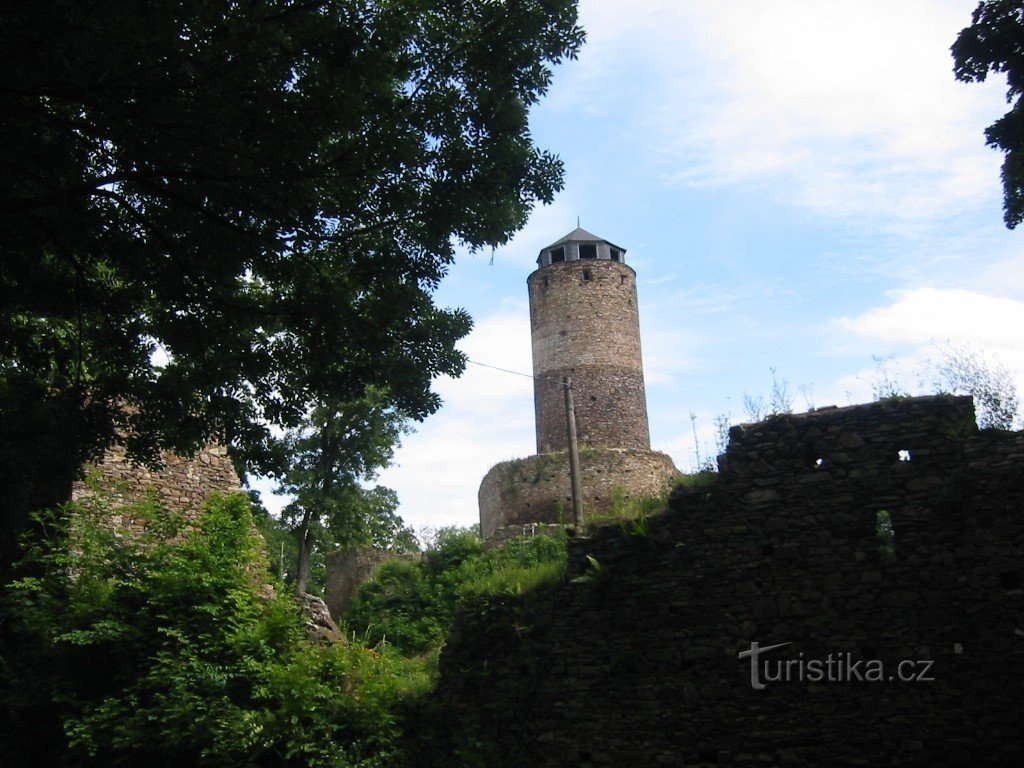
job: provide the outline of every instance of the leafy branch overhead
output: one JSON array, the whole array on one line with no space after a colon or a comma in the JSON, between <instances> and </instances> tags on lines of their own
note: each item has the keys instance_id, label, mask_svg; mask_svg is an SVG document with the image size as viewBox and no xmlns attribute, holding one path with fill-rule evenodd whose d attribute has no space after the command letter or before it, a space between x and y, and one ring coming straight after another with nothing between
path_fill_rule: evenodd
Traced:
<instances>
[{"instance_id":1,"label":"leafy branch overhead","mask_svg":"<svg viewBox=\"0 0 1024 768\"><path fill-rule=\"evenodd\" d=\"M124 440L135 457L154 462L160 448L192 449L214 436L227 441L244 468L267 473L283 467L274 427L294 428L318 402L355 400L375 386L405 415L419 420L439 408L431 377L462 372L464 357L453 345L471 326L464 310L436 308L431 295L461 245L475 249L503 242L523 225L533 205L549 201L562 184L562 162L532 142L528 112L550 85L552 65L575 56L583 40L573 0L334 2L208 0L197 4L41 1L4 6L0 143L0 448L4 509L46 506L61 498L75 469L115 440ZM19 527L5 519L4 541Z\"/></svg>"},{"instance_id":2,"label":"leafy branch overhead","mask_svg":"<svg viewBox=\"0 0 1024 768\"><path fill-rule=\"evenodd\" d=\"M1007 103L1012 105L1010 110L986 129L987 144L1005 153L1002 171L1004 194L1004 220L1008 228L1013 229L1024 220L1024 105L1021 100L1024 89L1024 3L1020 0L985 0L979 3L972 16L972 24L961 31L951 49L954 60L954 71L957 79L967 82L984 82L989 73L1005 73L1007 80Z\"/></svg>"}]
</instances>

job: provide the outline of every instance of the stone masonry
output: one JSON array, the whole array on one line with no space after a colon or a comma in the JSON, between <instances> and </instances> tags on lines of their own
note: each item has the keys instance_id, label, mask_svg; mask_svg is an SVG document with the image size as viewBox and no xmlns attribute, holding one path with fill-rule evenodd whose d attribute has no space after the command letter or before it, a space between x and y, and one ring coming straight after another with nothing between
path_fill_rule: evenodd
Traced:
<instances>
[{"instance_id":1,"label":"stone masonry","mask_svg":"<svg viewBox=\"0 0 1024 768\"><path fill-rule=\"evenodd\" d=\"M162 455L164 467L154 470L134 464L120 445L109 448L101 461L86 470L101 475L104 493L115 501L130 505L145 498L147 494L155 492L158 500L168 508L183 512L187 518L194 518L210 494L217 491L227 494L239 491L240 482L226 449L219 445L209 445L198 451L193 459L167 452ZM124 533L141 532L145 520L129 519L123 509L119 509L111 523ZM86 482L78 481L72 488L72 500L81 499L91 493Z\"/></svg>"},{"instance_id":2,"label":"stone masonry","mask_svg":"<svg viewBox=\"0 0 1024 768\"><path fill-rule=\"evenodd\" d=\"M497 537L507 538L501 530L510 526L513 533L522 526L540 523L571 523L572 508L567 452L537 455L496 465L485 475L479 490L480 509L490 513L482 518L481 535L488 543ZM580 456L581 489L584 497L584 507L591 517L610 510L618 499L627 501L635 497L656 496L665 492L676 470L671 458L665 454L646 450L584 449Z\"/></svg>"},{"instance_id":3,"label":"stone masonry","mask_svg":"<svg viewBox=\"0 0 1024 768\"><path fill-rule=\"evenodd\" d=\"M478 495L482 536L489 541L506 539L524 525L553 525L571 518L572 503L568 473L568 446L563 379L571 379L580 464L583 517L592 518L610 512L618 498L658 495L678 472L668 455L651 451L642 362L635 270L625 264L625 250L578 228L539 253L537 270L528 277L533 365L537 455L495 465L483 479Z\"/></svg>"},{"instance_id":4,"label":"stone masonry","mask_svg":"<svg viewBox=\"0 0 1024 768\"><path fill-rule=\"evenodd\" d=\"M348 610L360 586L371 579L379 566L386 562L398 558L419 558L419 553L401 553L397 551L382 549L368 545L326 553L326 561L325 602L332 618L338 623Z\"/></svg>"},{"instance_id":5,"label":"stone masonry","mask_svg":"<svg viewBox=\"0 0 1024 768\"><path fill-rule=\"evenodd\" d=\"M778 417L732 429L720 473L674 492L667 514L650 518L643 529L607 525L591 537L571 540L567 582L515 599L488 613L486 625L469 616L457 624L442 654L437 704L446 714L447 742L471 753L463 763L506 768L580 766L1006 766L1019 764L1024 751L1024 433L977 430L971 399L937 395ZM757 689L753 688L750 652L753 644L780 647L759 657ZM436 764L454 764L442 751Z\"/></svg>"},{"instance_id":6,"label":"stone masonry","mask_svg":"<svg viewBox=\"0 0 1024 768\"><path fill-rule=\"evenodd\" d=\"M132 516L132 505L143 500L151 493L167 509L182 513L188 524L197 519L204 503L214 493L232 494L239 491L241 483L225 446L212 444L200 449L192 459L169 452L162 453L163 466L156 470L137 465L129 459L123 447L115 446L108 449L100 462L87 468L87 474L98 475L95 479L106 502L110 503L111 516L107 522L116 534L131 537L144 533L149 522L146 518ZM296 599L305 617L306 637L313 642L337 642L343 639L339 629L332 621L324 601L312 595L302 595ZM251 572L265 599L277 599L276 590L262 575L267 562L251 563ZM72 500L81 500L92 494L89 480L75 482L72 491Z\"/></svg>"},{"instance_id":7,"label":"stone masonry","mask_svg":"<svg viewBox=\"0 0 1024 768\"><path fill-rule=\"evenodd\" d=\"M598 447L650 449L650 441L641 355L635 271L624 263L609 261L571 261L540 268L528 277L531 319L537 442L538 454L567 449L563 377L572 376L579 444Z\"/></svg>"}]
</instances>

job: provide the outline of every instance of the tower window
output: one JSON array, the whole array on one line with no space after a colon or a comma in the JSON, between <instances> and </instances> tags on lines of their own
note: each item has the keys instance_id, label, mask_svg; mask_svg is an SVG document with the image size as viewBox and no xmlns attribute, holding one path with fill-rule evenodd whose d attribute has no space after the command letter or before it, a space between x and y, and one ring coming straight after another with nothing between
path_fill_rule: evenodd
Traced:
<instances>
[{"instance_id":1,"label":"tower window","mask_svg":"<svg viewBox=\"0 0 1024 768\"><path fill-rule=\"evenodd\" d=\"M610 259L614 261L621 261L621 251L612 247L610 250Z\"/></svg>"},{"instance_id":2,"label":"tower window","mask_svg":"<svg viewBox=\"0 0 1024 768\"><path fill-rule=\"evenodd\" d=\"M579 259L597 259L597 248L596 244L579 244Z\"/></svg>"},{"instance_id":3,"label":"tower window","mask_svg":"<svg viewBox=\"0 0 1024 768\"><path fill-rule=\"evenodd\" d=\"M583 272L583 280L586 281L590 281L592 278L592 274L590 269L584 269Z\"/></svg>"},{"instance_id":4,"label":"tower window","mask_svg":"<svg viewBox=\"0 0 1024 768\"><path fill-rule=\"evenodd\" d=\"M551 250L551 263L559 263L565 261L565 251L564 246L560 248L554 249Z\"/></svg>"}]
</instances>

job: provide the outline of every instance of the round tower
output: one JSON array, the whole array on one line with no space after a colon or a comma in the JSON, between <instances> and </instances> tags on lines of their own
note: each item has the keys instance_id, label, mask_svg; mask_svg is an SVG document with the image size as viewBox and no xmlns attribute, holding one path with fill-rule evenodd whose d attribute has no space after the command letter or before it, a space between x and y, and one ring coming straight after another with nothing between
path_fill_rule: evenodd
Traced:
<instances>
[{"instance_id":1,"label":"round tower","mask_svg":"<svg viewBox=\"0 0 1024 768\"><path fill-rule=\"evenodd\" d=\"M568 449L562 378L571 376L579 443L592 447L650 450L650 440L643 375L635 271L624 262L626 250L579 228L539 252L538 267L528 278L532 339L537 452L541 454Z\"/></svg>"},{"instance_id":2,"label":"round tower","mask_svg":"<svg viewBox=\"0 0 1024 768\"><path fill-rule=\"evenodd\" d=\"M629 504L631 499L654 496L663 492L678 473L669 455L651 450L642 365L635 271L624 263L626 250L579 228L539 252L538 268L528 278L532 339L537 455L496 463L483 478L478 494L482 537L493 543L563 525L571 520L572 497L563 378L571 377L578 442L588 449L579 453L579 488L584 520L592 520Z\"/></svg>"}]
</instances>

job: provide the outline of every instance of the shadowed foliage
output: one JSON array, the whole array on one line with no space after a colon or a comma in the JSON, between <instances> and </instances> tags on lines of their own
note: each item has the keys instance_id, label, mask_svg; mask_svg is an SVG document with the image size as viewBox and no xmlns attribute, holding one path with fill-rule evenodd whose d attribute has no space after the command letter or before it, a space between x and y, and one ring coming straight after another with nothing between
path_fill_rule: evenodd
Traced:
<instances>
[{"instance_id":1,"label":"shadowed foliage","mask_svg":"<svg viewBox=\"0 0 1024 768\"><path fill-rule=\"evenodd\" d=\"M573 0L337 2L203 0L196 2L42 0L4 4L0 142L0 498L3 565L28 511L66 501L76 470L114 440L124 440L133 456L154 463L161 447L190 451L214 436L227 443L242 467L265 473L281 469L282 452L273 427L295 427L315 403L354 401L372 387L407 417L420 420L440 405L429 384L435 374L460 374L465 359L453 346L471 325L464 311L435 308L431 294L461 244L473 249L501 243L522 226L534 203L550 200L562 180L561 161L532 144L528 109L547 91L553 63L575 55L582 41Z\"/></svg>"},{"instance_id":2,"label":"shadowed foliage","mask_svg":"<svg viewBox=\"0 0 1024 768\"><path fill-rule=\"evenodd\" d=\"M951 50L955 61L954 72L958 79L967 82L984 82L990 72L1005 73L1007 80L1007 102L1012 105L1008 112L986 129L986 138L989 145L1002 151L1005 155L1002 171L1004 194L1004 220L1008 228L1015 228L1024 218L1024 105L1021 100L1024 89L1024 3L1019 0L983 0L973 12L971 25L960 32Z\"/></svg>"}]
</instances>

